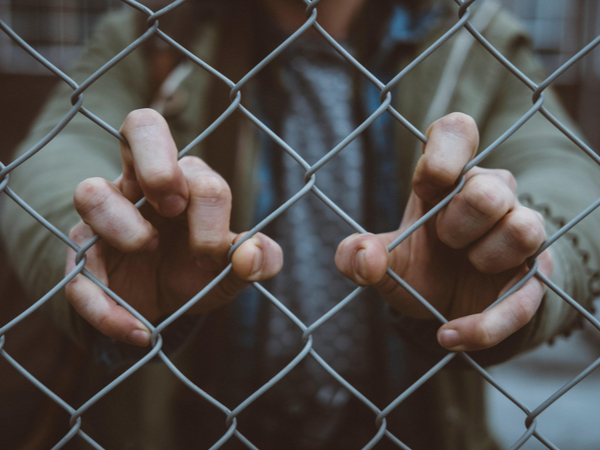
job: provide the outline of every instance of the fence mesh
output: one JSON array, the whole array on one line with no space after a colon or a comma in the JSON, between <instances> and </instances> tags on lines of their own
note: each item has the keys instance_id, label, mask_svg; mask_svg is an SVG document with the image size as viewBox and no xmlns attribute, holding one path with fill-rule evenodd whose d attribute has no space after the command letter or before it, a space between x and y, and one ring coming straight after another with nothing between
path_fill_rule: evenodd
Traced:
<instances>
[{"instance_id":1,"label":"fence mesh","mask_svg":"<svg viewBox=\"0 0 600 450\"><path fill-rule=\"evenodd\" d=\"M182 4L185 0L178 0L155 12L134 0L122 0L126 5L147 14L147 31L82 83L77 83L34 49L2 21L0 27L11 39L73 90L70 111L45 138L19 158L6 165L0 164L0 191L7 201L15 202L78 254L76 267L49 292L0 329L0 352L3 358L41 391L70 415L70 431L53 447L58 449L77 436L98 449L104 448L82 429L82 418L88 409L157 355L178 379L189 388L190 395L202 397L223 415L228 430L211 448L220 448L231 439L237 439L250 449L257 449L238 429L238 417L247 407L288 374L305 358L312 358L342 386L373 412L373 439L363 448L372 449L381 439L387 439L403 450L409 448L388 429L386 417L430 378L455 358L462 359L526 415L525 427L522 437L510 448L519 449L530 439L536 439L550 450L558 448L535 427L539 415L600 365L599 359L532 410L526 406L466 353L448 353L415 383L384 408L378 407L333 369L313 348L313 333L366 289L360 286L314 323L306 325L259 283L253 283L253 287L286 316L302 333L303 348L289 364L268 382L235 408L230 409L198 387L180 371L163 351L163 341L161 333L215 287L232 269L231 263L210 283L176 312L155 327L85 268L87 251L101 239L97 236L82 246L77 245L26 203L10 187L10 173L38 152L62 130L76 114L83 114L117 140L127 143L122 135L84 106L84 92L109 70L153 35L184 55L192 62L230 88L230 106L207 128L179 153L180 158L208 136L234 112L239 111L305 170L305 186L252 229L245 237L231 247L230 256L245 241L253 236L302 197L314 194L358 233L368 232L326 196L317 185L317 174L322 167L330 161L386 111L423 143L428 139L415 125L408 122L392 105L392 89L419 64L453 36L465 30L474 38L473 45L481 45L532 92L532 107L500 137L476 156L463 170L461 180L450 194L389 245L390 252L434 216L458 194L465 184L464 174L482 161L518 130L535 114L541 114L585 153L593 163L600 164L600 157L544 107L544 93L549 86L600 43L600 36L593 40L541 83L537 85L491 45L473 23L472 6L477 0L456 1L456 24L385 85L370 72L317 23L317 7L321 0L306 1L306 21L302 26L236 83L219 72L161 31L160 18ZM88 277L113 299L145 324L152 332L152 350L145 356L78 408L74 408L45 386L3 349L11 329L24 320L46 302L78 274ZM310 29L316 31L354 68L380 91L381 106L345 139L314 164L310 164L241 103L243 87L300 36ZM576 301L538 270L537 257L600 205L599 199L549 237L530 260L530 270L524 278L497 300L496 304L518 290L532 277L536 277L582 315L594 327L600 331L600 322ZM386 273L423 305L443 324L448 320L403 279L389 269ZM146 202L143 198L136 206L140 207Z\"/></svg>"}]
</instances>

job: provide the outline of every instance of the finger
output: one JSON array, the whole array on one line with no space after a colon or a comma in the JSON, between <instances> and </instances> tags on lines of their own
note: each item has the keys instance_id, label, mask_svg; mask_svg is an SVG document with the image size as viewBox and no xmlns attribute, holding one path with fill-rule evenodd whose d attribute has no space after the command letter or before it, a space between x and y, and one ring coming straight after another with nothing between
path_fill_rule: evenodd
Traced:
<instances>
[{"instance_id":1,"label":"finger","mask_svg":"<svg viewBox=\"0 0 600 450\"><path fill-rule=\"evenodd\" d=\"M197 256L196 260L199 267L206 270L210 270L223 265L227 260L227 256L232 238L230 233L231 191L225 180L200 159L195 157L186 157L181 160L180 164L189 188L190 193L188 211L189 238L192 255Z\"/></svg>"},{"instance_id":2,"label":"finger","mask_svg":"<svg viewBox=\"0 0 600 450\"><path fill-rule=\"evenodd\" d=\"M131 112L126 118L121 129L130 146L121 143L121 150L123 161L123 174L119 186L127 198L133 201L138 200L134 196L139 195L140 190L154 208L165 217L173 217L183 212L186 207L189 193L182 171L177 162L177 150L167 124L163 117L155 111L150 109L142 109Z\"/></svg>"},{"instance_id":3,"label":"finger","mask_svg":"<svg viewBox=\"0 0 600 450\"><path fill-rule=\"evenodd\" d=\"M75 190L74 199L74 205L82 220L92 228L94 232L100 235L106 243L119 250L126 253L138 251L143 249L154 250L158 245L158 232L140 213L136 207L128 200L122 194L113 184L101 178L90 178L80 183Z\"/></svg>"},{"instance_id":4,"label":"finger","mask_svg":"<svg viewBox=\"0 0 600 450\"><path fill-rule=\"evenodd\" d=\"M440 345L451 351L470 351L484 349L496 345L517 331L529 322L537 310L545 291L545 285L533 276L523 287L492 308L484 312L455 319L442 326L438 331L437 337ZM539 271L545 275L550 277L553 267L552 259L549 252L546 251L539 256ZM525 266L511 281L508 285L514 285L528 272Z\"/></svg>"},{"instance_id":5,"label":"finger","mask_svg":"<svg viewBox=\"0 0 600 450\"><path fill-rule=\"evenodd\" d=\"M461 192L455 196L452 200L438 215L436 222L437 233L440 240L450 247L456 249L463 249L474 242L486 233L513 208L516 202L516 182L508 171L474 168L467 173L467 181Z\"/></svg>"},{"instance_id":6,"label":"finger","mask_svg":"<svg viewBox=\"0 0 600 450\"><path fill-rule=\"evenodd\" d=\"M456 181L465 165L472 159L477 150L479 139L477 127L473 119L463 113L452 113L440 119L432 124L427 131L428 142L424 148L424 153L418 161L413 178L413 188L416 194L423 200L427 202L433 202L440 199L449 191Z\"/></svg>"},{"instance_id":7,"label":"finger","mask_svg":"<svg viewBox=\"0 0 600 450\"><path fill-rule=\"evenodd\" d=\"M96 329L108 337L139 346L146 346L150 341L150 332L142 323L108 296L100 287L84 275L78 275L66 285L66 297L77 312ZM108 282L102 248L102 242L91 247L86 253L86 268L106 286ZM77 245L82 245L94 236L94 231L86 224L81 222L71 230L69 236ZM69 247L67 257L66 272L71 272L75 267L76 252Z\"/></svg>"},{"instance_id":8,"label":"finger","mask_svg":"<svg viewBox=\"0 0 600 450\"><path fill-rule=\"evenodd\" d=\"M232 256L232 270L211 290L189 310L194 314L201 314L224 305L231 301L234 297L252 281L262 281L273 277L281 270L283 259L281 248L271 239L259 233L238 247ZM185 252L185 256L179 258L168 268L169 273L165 278L165 286L170 294L162 302L162 306L165 311L175 311L197 293L216 278L227 265L199 270L193 256L188 253L187 242L176 242L176 246L180 245L185 248L175 249L175 253ZM246 233L238 235L231 233L232 242L237 243Z\"/></svg>"},{"instance_id":9,"label":"finger","mask_svg":"<svg viewBox=\"0 0 600 450\"><path fill-rule=\"evenodd\" d=\"M380 282L385 275L388 265L389 254L383 240L376 236L371 234L355 234L343 240L338 247L335 257L335 262L338 269L342 274L359 285L363 286L372 285Z\"/></svg>"},{"instance_id":10,"label":"finger","mask_svg":"<svg viewBox=\"0 0 600 450\"><path fill-rule=\"evenodd\" d=\"M257 234L240 245L233 254L231 259L233 271L240 279L251 282L256 281L263 281L271 278L279 273L283 265L283 254L280 246L273 240L261 233ZM235 238L234 243L238 242L246 233L242 233Z\"/></svg>"},{"instance_id":11,"label":"finger","mask_svg":"<svg viewBox=\"0 0 600 450\"><path fill-rule=\"evenodd\" d=\"M546 239L544 220L539 213L521 205L517 204L514 210L509 213L485 236L468 250L468 258L475 268L484 273L499 273L518 266L524 263L526 259L534 254Z\"/></svg>"},{"instance_id":12,"label":"finger","mask_svg":"<svg viewBox=\"0 0 600 450\"><path fill-rule=\"evenodd\" d=\"M93 245L86 253L86 263L85 268L93 274L103 283L108 283L108 278L105 267L102 247L98 245ZM84 222L80 221L69 231L69 237L73 242L79 246L83 246L87 242L94 237L96 233ZM69 273L76 268L76 252L68 246L65 273Z\"/></svg>"}]
</instances>

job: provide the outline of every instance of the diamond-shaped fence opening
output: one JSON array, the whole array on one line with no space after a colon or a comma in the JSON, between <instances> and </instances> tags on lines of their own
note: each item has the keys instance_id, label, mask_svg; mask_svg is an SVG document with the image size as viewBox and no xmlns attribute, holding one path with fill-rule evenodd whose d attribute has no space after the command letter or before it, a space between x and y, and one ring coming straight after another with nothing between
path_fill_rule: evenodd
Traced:
<instances>
[{"instance_id":1,"label":"diamond-shaped fence opening","mask_svg":"<svg viewBox=\"0 0 600 450\"><path fill-rule=\"evenodd\" d=\"M274 47L238 78L230 79L229 74L217 69L218 64L209 62L219 58L206 49L198 51L193 41L180 42L161 28L161 23L185 4L183 0L159 6L154 9L132 0L123 0L123 12L147 16L145 28L139 33L131 33L134 38L120 47L118 53L104 59L98 68L83 68L84 78L71 77L58 67L59 63L52 52L33 48L28 41L18 34L19 23L10 24L0 21L0 28L13 44L29 54L32 60L52 73L70 89L70 107L59 117L55 115L43 138L11 159L0 164L0 190L3 203L10 204L11 211L17 205L31 217L28 223L39 222L47 231L38 231L35 245L55 248L59 244L64 253L56 256L55 267L36 267L36 279L28 278L27 282L52 288L36 298L32 305L17 312L0 324L0 352L6 362L59 409L69 423L68 432L52 445L56 448L85 442L92 448L103 448L103 430L91 430L86 427L86 418L98 414L108 400L124 396L122 402L128 401L124 387L133 379L140 383L147 379L138 373L140 369L155 370L161 366L164 383L152 387L159 405L162 391L166 397L175 392L187 403L201 405L210 417L204 416L217 435L210 448L224 448L236 444L246 448L268 448L270 435L256 437L253 427L243 423L252 423L255 410L271 408L271 398L279 396L282 404L286 404L287 398L306 397L302 392L312 392L314 397L304 402L326 405L336 411L336 404L351 405L365 421L370 421L370 428L361 424L369 433L365 442L346 442L343 436L336 436L344 449L349 445L369 449L385 445L405 449L412 448L394 427L392 419L401 405L412 404L416 394L441 373L462 371L476 377L477 383L483 380L504 398L522 412L524 423L520 436L510 448L523 448L534 440L549 450L558 448L537 425L537 418L562 398L568 396L571 389L595 370L600 363L600 358L573 376L565 379L562 386L540 403L526 404L510 389L504 387L501 380L486 369L485 356L481 362L478 353L446 352L438 348L424 360L433 362L407 379L402 389L394 391L394 395L381 398L374 394L378 383L384 384L384 370L372 369L373 361L382 361L372 356L373 344L369 344L365 324L371 319L385 334L384 317L397 316L382 307L373 308L372 289L350 283L328 267L334 267L333 258L335 247L344 236L339 234L365 233L384 230L369 229L368 213L356 207L362 184L382 184L382 180L366 179L353 184L348 180L360 176L362 166L376 165L382 155L361 152L362 141L370 132L372 140L385 134L385 127L396 126L399 135L409 136L415 143L405 143L406 151L416 143L428 143L425 131L428 124L444 115L453 103L455 94L464 95L463 67L471 50L487 61L481 77L503 77L505 85L517 83L523 94L529 96L530 102L522 111L523 104L515 105L510 124L497 117L498 122L506 125L496 137L484 139L479 153L464 167L458 180L451 192L427 211L409 227L401 231L387 247L389 252L400 251L400 245L433 220L441 210L460 194L465 185L467 172L479 164L502 161L503 152L513 141L526 142L528 125L534 120L541 121L553 132L558 131L562 144L569 147L564 165L586 158L592 173L600 159L591 147L579 137L563 114L553 106L547 109L548 88L575 69L576 65L585 61L600 42L600 36L589 40L568 58L556 59L559 63L554 71L542 81L537 80L529 67L522 67L523 61L511 61L511 56L504 53L512 47L506 45L500 50L493 42L501 42L497 29L488 32L501 14L499 6L491 0L478 0L447 2L420 18L424 29L434 29L427 21L435 24L436 37L399 70L378 72L349 49L348 41L334 39L318 22L319 9L327 4L318 0L305 1L305 19L289 37L279 30L267 46ZM189 125L190 129L197 130L180 148L179 158L195 153L200 146L210 161L212 149L203 148L217 130L221 130L234 120L239 120L250 134L254 133L263 149L268 149L272 160L280 164L269 175L287 174L289 179L275 181L281 183L275 196L259 207L249 232L230 247L229 259L242 244L262 232L268 233L276 227L284 249L287 245L298 254L291 258L299 261L318 260L316 265L297 266L305 269L317 267L316 271L283 272L270 283L253 282L241 297L233 300L238 316L235 323L242 335L258 323L264 331L257 341L247 338L242 347L244 351L237 354L213 355L217 363L211 368L203 367L203 371L224 371L215 378L226 377L231 387L227 397L208 383L198 382L193 366L202 367L202 358L210 354L210 349L204 349L185 364L177 351L190 353L189 349L172 348L170 341L179 334L179 347L183 347L187 335L198 332L212 344L227 340L218 323L229 319L217 311L189 325L189 313L214 289L219 289L233 274L233 266L231 262L193 296L184 300L176 311L151 323L124 299L115 293L101 276L95 275L85 266L95 245L102 241L98 235L76 244L74 237L68 235L69 224L64 224L63 215L53 212L52 205L40 204L38 199L43 193L44 180L62 176L54 173L28 173L28 167L32 167L37 155L50 154L66 168L70 163L59 150L47 145L62 137L75 136L84 145L95 140L110 139L114 146L127 146L128 142L117 129L122 118L111 117L89 105L99 105L112 101L140 105L139 99L131 100L121 98L117 91L111 92L112 83L151 83L153 80L130 80L122 70L126 63L130 67L140 63L141 57L152 42L156 52L174 55L179 62L159 87L159 96L152 101L144 99L147 107L151 105L167 117L174 104L191 102L195 99L177 97L177 87L188 80L206 85L208 78L213 88L222 90L229 98L205 127L199 128L197 124ZM56 383L41 379L29 365L15 357L5 348L17 329L34 323L34 312L40 309L60 309L65 300L57 306L55 300L60 299L66 285L77 276L83 276L152 331L151 348L145 351L114 350L126 353L127 367L113 370L103 386L86 398L68 399L60 397L64 390ZM363 87L377 103L368 105L362 117L347 119L345 124L354 123L352 130L342 127L330 136L320 136L300 120L289 125L284 133L281 125L272 122L281 118L267 111L272 100L259 98L268 94L271 71L305 35L326 43L327 51L336 55L337 67L345 67L352 85ZM596 181L585 178L556 182L569 183L582 191L577 204L582 204L582 199L589 199L573 216L558 218L554 212L557 206L537 203L535 196L522 196L523 205L540 211L545 218L550 232L545 242L528 261L526 273L507 291L502 294L488 309L521 290L531 280L540 280L551 294L543 303L553 302L554 309L567 317L578 317L600 332L600 322L589 311L592 300L597 291L593 284L597 279L594 250L595 236L581 235L579 223L588 220L600 204L600 198L594 198L598 189ZM414 123L401 98L396 97L404 82L418 72L435 55L443 52L449 62L441 70L439 86L428 86L421 92L408 93L421 103L428 102L419 123ZM542 273L538 257L547 249L554 251L568 251L575 255L579 265L557 267L561 277L558 282ZM435 317L435 328L449 320L431 304L426 297L389 267L386 274ZM318 441L323 423L318 421L298 421L298 428L284 431L297 442ZM256 361L263 365L261 374L255 377L249 392L235 392L236 370L256 368ZM18 254L18 245L26 245L31 249L30 237L20 236L19 231L11 227L11 218L7 215L3 220L6 234L16 242L6 242L12 255ZM66 247L76 254L74 265L64 277L58 276L55 269L62 264ZM110 349L119 347L115 342L105 342L104 352L93 350L95 358L102 362L111 361ZM541 316L540 312L533 320L553 324L556 332L568 331L558 327L562 317ZM31 186L11 183L11 177L23 177L23 173L30 178ZM384 200L383 210L393 210L398 201L388 195ZM307 229L306 213L316 212L322 217L312 218L314 230ZM537 164L547 169L543 151L538 151L535 155ZM574 196L574 189L564 186L565 196L556 201L567 201ZM301 89L302 84L290 77L284 81L294 89ZM298 291L295 295L303 298L301 302L288 301L289 291ZM48 30L40 29L36 39L42 44ZM143 199L136 203L137 208L148 210L147 200ZM350 348L354 348L354 356L337 357ZM165 416L169 422L178 421L186 425L185 419ZM494 108L503 103L501 97L486 108ZM265 183L268 192L270 180L263 180L260 173L258 184ZM332 144L321 152L309 150L328 144ZM405 39L403 45L408 45L410 39L425 39L417 35ZM305 378L307 374L319 383L311 385ZM555 254L555 259L559 264L568 259ZM371 205L370 214L378 215L377 206ZM433 320L423 322L423 328L431 328ZM142 437L132 434L133 442L141 442ZM418 332L405 329L401 334L410 333L419 336ZM376 376L364 377L367 371L377 372ZM290 408L298 407L298 402L289 400ZM332 91L340 87L334 83L327 88ZM453 19L449 22L446 11L452 11ZM162 406L151 406L149 399L146 406L151 410ZM214 33L206 23L202 22L208 33ZM274 410L269 413L276 419L279 413ZM107 87L105 92L98 92L98 86ZM232 359L242 367L235 370ZM396 326L401 329L404 323L400 319ZM288 231L291 236L282 235L281 229ZM228 10L231 15L237 12L235 7ZM72 35L64 35L64 39L70 42ZM298 118L302 118L302 108L297 105L299 109ZM552 161L560 165L562 156ZM86 22L82 27L83 32L90 25ZM233 176L242 176L234 168ZM29 271L21 267L17 270L22 273ZM40 287L34 287L30 290L37 293ZM550 307L542 306L542 311L549 311ZM69 167L69 170L78 171L79 167ZM99 161L99 174L104 173ZM325 262L323 254L332 259ZM352 98L352 93L346 92L347 98ZM77 373L71 383L77 383ZM241 60L236 69L244 66ZM152 8L161 2L152 2ZM440 417L448 412L439 411ZM364 201L365 209L370 201ZM202 73L201 82L197 73ZM399 15L395 19L408 17ZM247 164L255 164L248 159ZM432 278L431 283L439 282ZM212 7L218 9L216 2ZM333 180L336 176L342 180Z\"/></svg>"}]
</instances>

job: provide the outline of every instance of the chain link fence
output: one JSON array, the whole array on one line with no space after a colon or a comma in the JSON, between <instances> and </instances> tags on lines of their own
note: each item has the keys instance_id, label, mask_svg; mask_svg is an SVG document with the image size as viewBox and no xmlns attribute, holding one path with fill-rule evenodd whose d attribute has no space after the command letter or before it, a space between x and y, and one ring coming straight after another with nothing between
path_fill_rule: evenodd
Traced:
<instances>
[{"instance_id":1,"label":"chain link fence","mask_svg":"<svg viewBox=\"0 0 600 450\"><path fill-rule=\"evenodd\" d=\"M188 387L190 395L196 395L213 405L215 414L221 413L228 429L211 448L221 448L231 439L238 440L250 449L258 448L239 431L238 416L251 404L285 377L304 359L311 358L372 412L373 436L364 449L372 449L382 440L388 440L401 449L410 449L388 427L387 417L414 392L454 359L461 359L524 413L527 417L522 436L511 448L518 449L531 439L536 439L548 449L559 448L535 427L538 416L599 366L600 358L533 409L527 407L467 353L448 353L416 382L389 404L380 408L342 377L313 347L313 333L332 317L342 310L367 288L360 286L314 323L305 324L261 284L253 282L252 287L280 311L301 331L303 348L289 364L269 381L232 410L191 381L169 358L163 350L162 333L228 275L232 269L231 263L210 283L176 312L155 327L85 268L87 251L100 240L97 236L80 247L27 204L11 187L10 173L31 158L64 129L75 115L82 114L114 137L116 142L127 142L120 133L84 106L85 91L103 75L154 35L179 52L230 89L230 105L218 118L179 153L180 158L206 138L232 114L237 111L246 117L304 170L304 187L250 230L248 234L231 248L230 255L244 242L260 231L304 196L315 195L358 233L368 232L333 202L318 188L318 170L331 161L379 117L387 112L421 142L426 143L428 139L419 128L405 119L392 105L392 91L404 77L452 37L460 33L485 49L531 91L531 108L500 137L476 156L463 170L463 174L481 162L522 127L533 116L540 113L590 158L590 163L600 164L600 157L585 143L544 107L544 95L549 86L596 47L600 42L600 36L590 42L541 83L536 84L487 41L478 29L472 10L475 3L492 4L483 0L456 0L456 24L385 85L370 72L317 23L319 0L306 1L306 21L301 27L237 82L232 81L165 34L160 27L160 19L185 1L178 0L155 12L134 0L122 0L124 4L147 15L147 30L85 81L77 83L20 37L10 26L0 20L0 28L8 37L73 90L71 98L72 106L69 112L44 139L20 157L9 163L0 165L0 192L6 201L15 202L65 244L77 252L77 265L55 287L26 310L0 328L0 352L3 358L49 398L70 415L70 430L53 448L62 448L72 439L82 439L95 449L104 448L82 428L82 419L88 410L122 382L157 356L180 381ZM88 277L116 302L144 323L152 332L152 350L78 408L69 404L49 389L3 349L12 329L24 321L50 299L78 274ZM316 31L363 77L380 91L381 105L345 139L313 165L308 162L241 103L243 87L300 36L311 29ZM501 296L493 306L521 288L531 277L536 277L579 313L596 329L600 330L600 321L538 270L537 256L547 249L600 206L600 198L568 222L559 224L559 231L550 237L530 260L530 270L524 278ZM390 252L434 216L458 194L465 184L464 175L452 192L388 246ZM448 320L403 279L389 269L386 273L423 305L443 324ZM140 207L146 202L143 198L136 206Z\"/></svg>"}]
</instances>

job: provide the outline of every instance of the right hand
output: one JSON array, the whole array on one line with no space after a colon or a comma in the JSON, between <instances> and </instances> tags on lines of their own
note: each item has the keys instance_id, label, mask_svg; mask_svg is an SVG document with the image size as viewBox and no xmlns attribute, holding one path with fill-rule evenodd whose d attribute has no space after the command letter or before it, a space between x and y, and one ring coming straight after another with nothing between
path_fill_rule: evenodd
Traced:
<instances>
[{"instance_id":1,"label":"right hand","mask_svg":"<svg viewBox=\"0 0 600 450\"><path fill-rule=\"evenodd\" d=\"M82 220L71 229L69 236L80 247L97 233L103 239L87 251L86 268L95 276L151 322L178 309L209 283L227 266L229 247L244 235L230 232L231 191L224 179L199 158L187 156L177 161L177 150L165 120L154 110L144 109L131 112L124 121L121 131L129 143L129 147L121 143L123 174L113 183L101 178L89 178L78 185L74 197L74 205ZM269 279L279 272L283 263L282 249L271 239L259 233L242 244L231 256L232 270L221 282L194 305L188 312L200 314L230 302L249 282ZM67 298L78 313L93 326L108 337L139 346L149 345L151 335L146 326L114 301L87 277L78 274L66 287ZM67 274L75 268L76 252L69 248L66 265ZM149 203L139 210L133 205L144 195Z\"/></svg>"}]
</instances>

